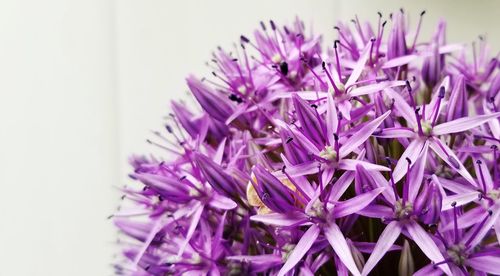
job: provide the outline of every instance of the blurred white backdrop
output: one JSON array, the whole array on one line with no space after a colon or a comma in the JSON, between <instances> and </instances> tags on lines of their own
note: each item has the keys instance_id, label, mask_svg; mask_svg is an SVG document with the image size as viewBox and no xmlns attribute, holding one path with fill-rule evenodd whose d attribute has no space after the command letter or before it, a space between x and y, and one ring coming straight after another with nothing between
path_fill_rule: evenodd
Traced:
<instances>
[{"instance_id":1,"label":"blurred white backdrop","mask_svg":"<svg viewBox=\"0 0 500 276\"><path fill-rule=\"evenodd\" d=\"M281 23L290 23L297 14L317 32L324 33L325 42L331 42L335 34L332 28L338 19L349 20L357 13L361 19L375 20L377 10L386 13L403 7L416 18L421 10L427 9L422 38L428 38L440 17L448 19L448 36L450 41L471 41L481 34L486 34L494 50L499 51L500 41L498 34L500 1L284 1L177 1L87 0L75 1L53 0L2 0L0 6L0 137L0 275L112 275L112 255L118 250L114 244L116 233L107 217L116 208L120 194L115 189L127 181L126 157L132 153L155 152L144 142L152 130L162 128L162 119L168 112L170 99L186 97L185 75L192 73L201 76L211 73L204 65L215 46L231 47L241 34L250 34L260 21L271 19Z\"/></svg>"}]
</instances>

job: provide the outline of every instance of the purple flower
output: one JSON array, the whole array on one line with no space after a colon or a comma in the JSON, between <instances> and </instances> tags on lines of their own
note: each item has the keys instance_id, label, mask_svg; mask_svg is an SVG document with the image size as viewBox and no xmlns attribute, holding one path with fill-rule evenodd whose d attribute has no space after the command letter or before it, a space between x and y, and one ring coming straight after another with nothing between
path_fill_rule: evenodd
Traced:
<instances>
[{"instance_id":1,"label":"purple flower","mask_svg":"<svg viewBox=\"0 0 500 276\"><path fill-rule=\"evenodd\" d=\"M321 47L321 36L312 35L298 18L291 26L279 26L274 21L262 22L252 37L242 35L236 48L228 51L220 47L212 54L209 77L198 79L189 75L186 84L201 108L196 112L182 102L174 102L164 127L147 140L156 150L152 156L134 156L130 158L132 183L121 188L123 203L111 217L122 234L119 241L122 251L114 266L117 275L365 275L372 274L431 275L475 275L500 274L500 173L498 148L500 144L500 71L497 57L491 57L484 39L472 45L471 60L464 44L447 44L445 21L440 22L431 41L418 41L424 12L421 13L416 27L411 31L407 13L401 10L385 17L380 12L377 25L363 24L356 16L349 25L340 23L335 27L339 38Z\"/></svg>"}]
</instances>

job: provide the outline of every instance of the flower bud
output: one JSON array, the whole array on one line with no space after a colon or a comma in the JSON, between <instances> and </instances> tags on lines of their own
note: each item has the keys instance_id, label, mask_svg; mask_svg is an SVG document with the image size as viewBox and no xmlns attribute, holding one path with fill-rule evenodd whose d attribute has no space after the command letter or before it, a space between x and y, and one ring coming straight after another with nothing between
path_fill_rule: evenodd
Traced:
<instances>
[{"instance_id":1,"label":"flower bud","mask_svg":"<svg viewBox=\"0 0 500 276\"><path fill-rule=\"evenodd\" d=\"M442 202L442 195L435 183L431 182L432 183L425 184L423 189L420 193L416 199L415 204L415 213L419 215L419 219L426 224L432 224L437 223L439 219L441 214Z\"/></svg>"},{"instance_id":2,"label":"flower bud","mask_svg":"<svg viewBox=\"0 0 500 276\"><path fill-rule=\"evenodd\" d=\"M194 116L183 104L173 101L172 100L171 106L177 120L180 124L192 138L194 138L198 135L200 128L201 127L197 125L195 120L193 120Z\"/></svg>"},{"instance_id":3,"label":"flower bud","mask_svg":"<svg viewBox=\"0 0 500 276\"><path fill-rule=\"evenodd\" d=\"M291 190L285 186L282 182L260 165L256 165L253 170L257 183L252 183L255 185L254 187L262 202L266 206L270 209L276 212L283 213L287 213L296 209L294 205L295 201Z\"/></svg>"},{"instance_id":4,"label":"flower bud","mask_svg":"<svg viewBox=\"0 0 500 276\"><path fill-rule=\"evenodd\" d=\"M465 80L464 76L460 75L455 81L453 88L450 95L449 101L447 107L446 117L447 121L449 121L468 116L468 107L467 94Z\"/></svg>"},{"instance_id":5,"label":"flower bud","mask_svg":"<svg viewBox=\"0 0 500 276\"><path fill-rule=\"evenodd\" d=\"M387 53L388 59L392 59L398 57L406 55L408 51L405 36L405 26L404 13L400 12L393 15L393 26L389 34L387 47L388 47Z\"/></svg>"},{"instance_id":6,"label":"flower bud","mask_svg":"<svg viewBox=\"0 0 500 276\"><path fill-rule=\"evenodd\" d=\"M400 276L409 276L413 275L415 268L413 257L411 253L411 250L409 244L407 240L405 240L404 243L399 262L398 271Z\"/></svg>"},{"instance_id":7,"label":"flower bud","mask_svg":"<svg viewBox=\"0 0 500 276\"><path fill-rule=\"evenodd\" d=\"M295 110L303 132L310 140L315 142L315 144L319 146L324 144L323 130L326 128L322 125L322 121L320 121L314 109L305 101L295 94L292 97Z\"/></svg>"},{"instance_id":8,"label":"flower bud","mask_svg":"<svg viewBox=\"0 0 500 276\"><path fill-rule=\"evenodd\" d=\"M231 115L233 110L231 106L226 101L226 99L220 96L211 88L203 83L199 80L192 76L187 78L187 83L189 88L203 109L213 118L219 121L224 122Z\"/></svg>"},{"instance_id":9,"label":"flower bud","mask_svg":"<svg viewBox=\"0 0 500 276\"><path fill-rule=\"evenodd\" d=\"M445 39L444 32L446 26L444 21L440 21L437 30L433 37L432 43L430 45L432 51L432 55L425 58L423 63L422 70L422 78L425 84L431 89L440 81L442 72L444 65L444 55L439 53L439 47L443 44Z\"/></svg>"},{"instance_id":10,"label":"flower bud","mask_svg":"<svg viewBox=\"0 0 500 276\"><path fill-rule=\"evenodd\" d=\"M194 160L198 167L201 171L205 177L206 181L211 185L216 192L227 197L232 198L236 196L238 192L239 188L237 182L218 165L207 157L201 154L195 153L194 156Z\"/></svg>"}]
</instances>

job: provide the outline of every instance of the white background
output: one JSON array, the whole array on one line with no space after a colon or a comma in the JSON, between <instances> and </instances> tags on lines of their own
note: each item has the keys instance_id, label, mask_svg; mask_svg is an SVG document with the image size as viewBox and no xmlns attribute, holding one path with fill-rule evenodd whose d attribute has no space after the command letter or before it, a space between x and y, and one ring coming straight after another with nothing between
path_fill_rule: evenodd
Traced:
<instances>
[{"instance_id":1,"label":"white background","mask_svg":"<svg viewBox=\"0 0 500 276\"><path fill-rule=\"evenodd\" d=\"M500 1L228 1L172 1L90 0L80 1L46 0L42 1L2 0L0 4L0 275L112 275L111 263L117 250L114 244L116 232L107 218L119 204L119 195L115 188L126 182L126 158L129 154L152 151L144 142L151 130L161 128L162 117L168 113L168 100L185 96L184 76L192 72L199 76L210 73L203 65L216 45L230 47L240 34L250 34L260 20L272 19L281 23L290 23L297 14L308 24L312 23L316 31L324 33L328 43L335 36L332 27L338 19L349 20L355 14L374 21L378 10L387 13L403 7L414 15L413 20L423 8L427 10L422 38L429 38L439 16L448 19L449 41L472 41L477 35L486 33L496 54L500 46L500 38L498 34Z\"/></svg>"}]
</instances>

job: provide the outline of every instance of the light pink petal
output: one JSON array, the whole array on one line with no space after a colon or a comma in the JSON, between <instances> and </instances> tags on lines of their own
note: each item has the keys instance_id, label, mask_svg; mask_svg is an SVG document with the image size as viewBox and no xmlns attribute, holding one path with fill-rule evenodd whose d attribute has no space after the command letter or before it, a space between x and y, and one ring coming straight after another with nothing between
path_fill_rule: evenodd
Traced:
<instances>
[{"instance_id":1,"label":"light pink petal","mask_svg":"<svg viewBox=\"0 0 500 276\"><path fill-rule=\"evenodd\" d=\"M383 129L379 132L373 135L380 138L412 138L416 136L416 134L413 129L408 128L404 127L396 127L392 128L389 128Z\"/></svg>"},{"instance_id":2,"label":"light pink petal","mask_svg":"<svg viewBox=\"0 0 500 276\"><path fill-rule=\"evenodd\" d=\"M443 211L453 209L452 203L454 203L455 202L457 207L464 205L471 202L479 199L480 192L467 192L469 193L455 194L457 195L445 196L443 199L442 205L442 209Z\"/></svg>"},{"instance_id":3,"label":"light pink petal","mask_svg":"<svg viewBox=\"0 0 500 276\"><path fill-rule=\"evenodd\" d=\"M363 269L362 274L364 276L369 274L379 261L386 253L391 247L399 236L402 230L401 225L399 221L391 221L386 227L378 239L377 243L365 265Z\"/></svg>"},{"instance_id":4,"label":"light pink petal","mask_svg":"<svg viewBox=\"0 0 500 276\"><path fill-rule=\"evenodd\" d=\"M223 157L226 142L226 138L224 138L219 145L215 154L213 157L214 162L219 165L221 165Z\"/></svg>"},{"instance_id":5,"label":"light pink petal","mask_svg":"<svg viewBox=\"0 0 500 276\"><path fill-rule=\"evenodd\" d=\"M367 123L359 130L355 134L348 138L345 142L340 148L339 153L341 159L353 151L366 141L379 126L391 112L389 110L379 117Z\"/></svg>"},{"instance_id":6,"label":"light pink petal","mask_svg":"<svg viewBox=\"0 0 500 276\"><path fill-rule=\"evenodd\" d=\"M484 255L486 256L470 257L466 262L468 265L476 270L480 271L494 275L500 275L500 256Z\"/></svg>"},{"instance_id":7,"label":"light pink petal","mask_svg":"<svg viewBox=\"0 0 500 276\"><path fill-rule=\"evenodd\" d=\"M356 166L359 165L363 166L365 169L369 170L386 171L390 171L390 169L386 167L368 162L366 161L351 159L341 159L338 164L338 168L342 170L352 171L356 171Z\"/></svg>"},{"instance_id":8,"label":"light pink petal","mask_svg":"<svg viewBox=\"0 0 500 276\"><path fill-rule=\"evenodd\" d=\"M333 210L333 217L338 218L350 215L359 211L363 209L371 203L385 188L377 188L370 191L341 202L336 203Z\"/></svg>"},{"instance_id":9,"label":"light pink petal","mask_svg":"<svg viewBox=\"0 0 500 276\"><path fill-rule=\"evenodd\" d=\"M484 218L487 211L481 206L472 209L457 217L457 228L460 229L464 229L469 227L477 223L478 223ZM443 225L442 231L446 231L453 230L454 228L454 222L455 221L451 220L444 227Z\"/></svg>"},{"instance_id":10,"label":"light pink petal","mask_svg":"<svg viewBox=\"0 0 500 276\"><path fill-rule=\"evenodd\" d=\"M441 276L443 272L438 268L434 267L433 263L425 266L413 274L413 276Z\"/></svg>"},{"instance_id":11,"label":"light pink petal","mask_svg":"<svg viewBox=\"0 0 500 276\"><path fill-rule=\"evenodd\" d=\"M194 232L197 227L204 209L204 205L200 205L194 213L191 220L190 225L187 232L186 237L180 246L179 249L177 256L182 256L183 253L192 236L193 236Z\"/></svg>"},{"instance_id":12,"label":"light pink petal","mask_svg":"<svg viewBox=\"0 0 500 276\"><path fill-rule=\"evenodd\" d=\"M296 213L288 214L275 213L260 215L255 215L250 217L250 220L260 222L267 224L279 226L290 226L304 223L308 221L308 219L303 213L295 212Z\"/></svg>"},{"instance_id":13,"label":"light pink petal","mask_svg":"<svg viewBox=\"0 0 500 276\"><path fill-rule=\"evenodd\" d=\"M500 241L500 219L497 219L494 225L495 232L497 237L497 242Z\"/></svg>"},{"instance_id":14,"label":"light pink petal","mask_svg":"<svg viewBox=\"0 0 500 276\"><path fill-rule=\"evenodd\" d=\"M288 258L286 262L283 266L278 273L278 276L282 276L295 267L296 264L298 263L311 247L316 240L320 232L320 228L314 223L303 235Z\"/></svg>"},{"instance_id":15,"label":"light pink petal","mask_svg":"<svg viewBox=\"0 0 500 276\"><path fill-rule=\"evenodd\" d=\"M479 183L481 184L478 186L482 188L482 180L484 177L484 183L486 187L487 192L488 191L494 188L493 185L493 181L489 172L489 170L487 166L486 165L486 161L483 157L479 157L475 160L480 160L480 165L476 162L477 161L473 162L476 174L476 178L477 178ZM482 178L481 175L481 170L482 172ZM491 153L491 148L490 151Z\"/></svg>"},{"instance_id":16,"label":"light pink petal","mask_svg":"<svg viewBox=\"0 0 500 276\"><path fill-rule=\"evenodd\" d=\"M333 185L332 188L330 195L330 200L333 201L337 201L344 193L350 185L354 179L354 172L350 171L345 171L338 179Z\"/></svg>"},{"instance_id":17,"label":"light pink petal","mask_svg":"<svg viewBox=\"0 0 500 276\"><path fill-rule=\"evenodd\" d=\"M360 252L365 253L371 253L374 251L376 244L377 243L367 242L352 242L353 244ZM390 251L399 251L403 248L401 246L397 245L393 245L387 250Z\"/></svg>"},{"instance_id":18,"label":"light pink petal","mask_svg":"<svg viewBox=\"0 0 500 276\"><path fill-rule=\"evenodd\" d=\"M439 47L439 53L442 54L450 53L454 51L462 50L465 48L463 44L460 44L456 43L454 44L450 44Z\"/></svg>"},{"instance_id":19,"label":"light pink petal","mask_svg":"<svg viewBox=\"0 0 500 276\"><path fill-rule=\"evenodd\" d=\"M428 258L435 263L441 262L445 259L437 246L426 231L417 223L412 220L406 224L406 228L410 236ZM450 270L449 266L446 264L442 264L438 267L445 273L450 276L453 275Z\"/></svg>"},{"instance_id":20,"label":"light pink petal","mask_svg":"<svg viewBox=\"0 0 500 276\"><path fill-rule=\"evenodd\" d=\"M326 121L326 124L328 140L330 145L334 145L334 132L335 134L337 129L338 123L338 115L332 95L328 92L327 99Z\"/></svg>"},{"instance_id":21,"label":"light pink petal","mask_svg":"<svg viewBox=\"0 0 500 276\"><path fill-rule=\"evenodd\" d=\"M225 124L228 125L233 121L243 114L247 112L248 110L249 103L247 102L248 103L241 104L237 106L237 107L227 119L226 118Z\"/></svg>"},{"instance_id":22,"label":"light pink petal","mask_svg":"<svg viewBox=\"0 0 500 276\"><path fill-rule=\"evenodd\" d=\"M440 141L436 139L431 139L430 146L433 151L444 161L453 169L463 176L467 181L475 186L477 185L476 183L468 171L460 161L453 151L445 144ZM454 162L450 161L450 158L454 159ZM446 152L443 151L443 147Z\"/></svg>"},{"instance_id":23,"label":"light pink petal","mask_svg":"<svg viewBox=\"0 0 500 276\"><path fill-rule=\"evenodd\" d=\"M396 183L400 180L406 175L407 171L407 167L408 163L406 159L409 158L412 162L415 162L428 140L414 139L408 146L399 159L394 169L393 174L394 182Z\"/></svg>"},{"instance_id":24,"label":"light pink petal","mask_svg":"<svg viewBox=\"0 0 500 276\"><path fill-rule=\"evenodd\" d=\"M395 87L399 86L403 86L406 84L405 81L386 81L378 83L364 86L363 86L349 90L348 95L352 97L366 95L374 93L379 92L387 88Z\"/></svg>"},{"instance_id":25,"label":"light pink petal","mask_svg":"<svg viewBox=\"0 0 500 276\"><path fill-rule=\"evenodd\" d=\"M350 121L351 119L351 115L350 117L352 106L352 105L350 101L346 99L347 100L342 100L339 102L337 102L338 104L339 111L343 116L346 120Z\"/></svg>"},{"instance_id":26,"label":"light pink petal","mask_svg":"<svg viewBox=\"0 0 500 276\"><path fill-rule=\"evenodd\" d=\"M286 170L287 174L288 174L293 177L298 176L302 176L307 175L314 174L318 173L319 169L318 162L314 161L304 163L296 165L288 166L287 166Z\"/></svg>"},{"instance_id":27,"label":"light pink petal","mask_svg":"<svg viewBox=\"0 0 500 276\"><path fill-rule=\"evenodd\" d=\"M217 193L213 193L211 200L210 199L209 205L218 209L225 210L230 210L234 209L238 206L236 202L235 202L231 199L224 196L220 195Z\"/></svg>"},{"instance_id":28,"label":"light pink petal","mask_svg":"<svg viewBox=\"0 0 500 276\"><path fill-rule=\"evenodd\" d=\"M428 153L428 143L425 143L420 155L418 156L416 160L411 160L415 162L411 166L410 178L409 185L409 201L412 202L415 200L420 189L423 178L425 166L426 166Z\"/></svg>"},{"instance_id":29,"label":"light pink petal","mask_svg":"<svg viewBox=\"0 0 500 276\"><path fill-rule=\"evenodd\" d=\"M320 150L306 137L299 131L295 129L289 128L289 131L292 132L293 135L297 142L301 144L308 152L312 154L319 155Z\"/></svg>"},{"instance_id":30,"label":"light pink petal","mask_svg":"<svg viewBox=\"0 0 500 276\"><path fill-rule=\"evenodd\" d=\"M382 194L388 202L393 204L395 201L395 196L392 188L389 184L388 182L382 174L378 171L372 170L367 171L367 172L370 177L372 177L373 180L378 187L382 187L386 188L382 191Z\"/></svg>"},{"instance_id":31,"label":"light pink petal","mask_svg":"<svg viewBox=\"0 0 500 276\"><path fill-rule=\"evenodd\" d=\"M434 118L435 108L436 105L439 99L439 92L435 92L429 104L425 106L426 111L424 120L430 121ZM449 76L446 76L441 82L439 85L436 85L437 89L442 89L439 87L444 87L445 91L445 93L448 93L450 84L450 80ZM437 110L437 114L441 114L441 112L444 108L445 107L447 102L445 102L442 98L439 108L439 110Z\"/></svg>"},{"instance_id":32,"label":"light pink petal","mask_svg":"<svg viewBox=\"0 0 500 276\"><path fill-rule=\"evenodd\" d=\"M372 44L368 43L363 50L360 57L357 62L352 71L345 85L345 87L349 87L352 85L357 81L365 67L367 61L369 57L371 45Z\"/></svg>"},{"instance_id":33,"label":"light pink petal","mask_svg":"<svg viewBox=\"0 0 500 276\"><path fill-rule=\"evenodd\" d=\"M470 117L465 117L454 120L437 125L433 128L433 135L441 135L446 134L457 133L465 131L474 128L483 124L491 120L500 116L500 112L496 112L496 113L481 115Z\"/></svg>"},{"instance_id":34,"label":"light pink petal","mask_svg":"<svg viewBox=\"0 0 500 276\"><path fill-rule=\"evenodd\" d=\"M394 100L394 105L396 108L398 112L407 122L409 127L413 127L417 126L414 110L400 94L392 89L393 88L386 88L388 89L384 89L384 91L388 96Z\"/></svg>"},{"instance_id":35,"label":"light pink petal","mask_svg":"<svg viewBox=\"0 0 500 276\"><path fill-rule=\"evenodd\" d=\"M467 193L476 191L477 187L475 186L467 186L463 184L447 179L439 177L437 177L438 181L442 186L444 188L454 193L458 194L463 193Z\"/></svg>"},{"instance_id":36,"label":"light pink petal","mask_svg":"<svg viewBox=\"0 0 500 276\"><path fill-rule=\"evenodd\" d=\"M467 241L474 233L476 235L472 240L470 243L470 247L474 247L480 243L492 228L493 226L499 218L500 214L500 202L498 202L489 209L493 212L490 216L487 212L488 217L486 222L476 234L475 231L468 231L467 233L462 239L463 242Z\"/></svg>"},{"instance_id":37,"label":"light pink petal","mask_svg":"<svg viewBox=\"0 0 500 276\"><path fill-rule=\"evenodd\" d=\"M418 55L405 55L407 56L403 56L395 58L394 58L386 62L382 67L382 69L387 69L395 67L397 67L408 64L419 57Z\"/></svg>"},{"instance_id":38,"label":"light pink petal","mask_svg":"<svg viewBox=\"0 0 500 276\"><path fill-rule=\"evenodd\" d=\"M335 169L332 167L328 167L324 169L321 175L321 180L323 184L323 187L327 187L330 183L332 179L335 172Z\"/></svg>"},{"instance_id":39,"label":"light pink petal","mask_svg":"<svg viewBox=\"0 0 500 276\"><path fill-rule=\"evenodd\" d=\"M352 254L346 241L344 236L339 228L334 222L330 222L325 226L324 231L325 236L329 242L336 254L342 262L349 270L354 276L359 276L360 273L354 261Z\"/></svg>"},{"instance_id":40,"label":"light pink petal","mask_svg":"<svg viewBox=\"0 0 500 276\"><path fill-rule=\"evenodd\" d=\"M392 208L383 205L373 204L368 208L366 208L362 210L358 211L358 214L368 217L373 218L381 218L392 217L394 213Z\"/></svg>"}]
</instances>

